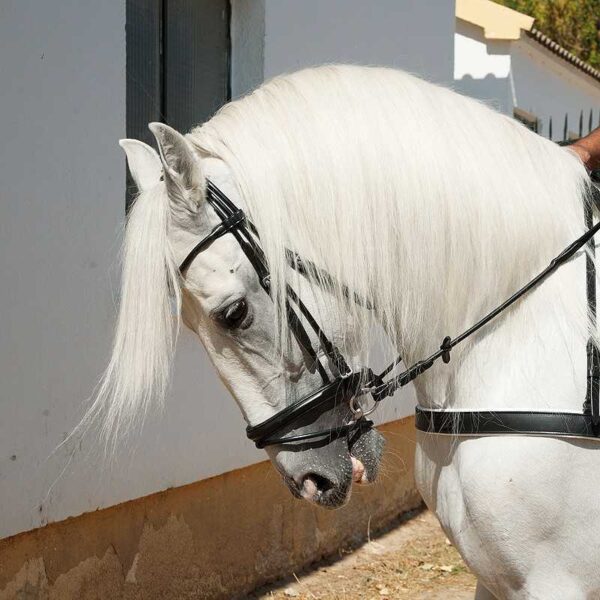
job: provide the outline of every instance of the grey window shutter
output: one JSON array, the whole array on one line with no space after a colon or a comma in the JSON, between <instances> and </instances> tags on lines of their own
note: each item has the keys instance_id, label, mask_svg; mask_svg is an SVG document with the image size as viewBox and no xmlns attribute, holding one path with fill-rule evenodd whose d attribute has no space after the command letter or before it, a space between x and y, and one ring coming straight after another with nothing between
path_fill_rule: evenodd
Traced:
<instances>
[{"instance_id":1,"label":"grey window shutter","mask_svg":"<svg viewBox=\"0 0 600 600\"><path fill-rule=\"evenodd\" d=\"M127 0L126 9L127 78L126 107L126 135L153 145L153 139L147 127L148 122L163 121L183 133L211 117L230 97L230 0ZM126 204L130 205L135 190L128 174Z\"/></svg>"},{"instance_id":2,"label":"grey window shutter","mask_svg":"<svg viewBox=\"0 0 600 600\"><path fill-rule=\"evenodd\" d=\"M225 0L166 0L166 22L164 46L165 52L165 80L166 94L164 111L167 123L179 131L186 132L194 126L208 119L230 98L229 71L230 49L229 22L229 2Z\"/></svg>"}]
</instances>

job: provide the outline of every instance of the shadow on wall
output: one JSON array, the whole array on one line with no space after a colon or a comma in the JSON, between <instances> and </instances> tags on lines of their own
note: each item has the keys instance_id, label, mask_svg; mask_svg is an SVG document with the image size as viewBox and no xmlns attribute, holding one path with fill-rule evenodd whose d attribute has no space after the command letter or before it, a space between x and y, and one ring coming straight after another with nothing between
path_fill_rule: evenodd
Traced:
<instances>
[{"instance_id":1,"label":"shadow on wall","mask_svg":"<svg viewBox=\"0 0 600 600\"><path fill-rule=\"evenodd\" d=\"M509 77L498 78L491 74L487 74L485 78L475 78L470 75L466 75L459 79L454 79L454 89L460 93L480 100L500 112L508 115L512 115L512 106L510 86L510 81Z\"/></svg>"}]
</instances>

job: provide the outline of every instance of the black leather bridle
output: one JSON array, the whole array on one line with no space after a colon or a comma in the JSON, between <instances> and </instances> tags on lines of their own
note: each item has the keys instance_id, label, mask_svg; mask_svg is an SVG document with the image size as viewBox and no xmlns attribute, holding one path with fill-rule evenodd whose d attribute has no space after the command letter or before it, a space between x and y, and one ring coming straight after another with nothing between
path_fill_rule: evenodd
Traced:
<instances>
[{"instance_id":1,"label":"black leather bridle","mask_svg":"<svg viewBox=\"0 0 600 600\"><path fill-rule=\"evenodd\" d=\"M594 225L591 202L586 204L585 215L587 231L553 259L547 267L509 298L455 338L446 336L436 352L389 379L385 379L401 361L400 356L378 375L366 367L354 371L289 284L286 289L286 318L291 332L304 353L309 357L322 379L322 387L289 405L261 423L246 427L247 436L260 448L271 445L294 443L321 443L370 429L374 424L366 418L381 401L429 369L441 358L444 363L449 363L451 350L480 329L551 275L588 243L590 250L586 260L587 298L593 328L596 320L596 293L593 237L600 229L600 222ZM598 438L600 434L600 355L590 337L587 347L588 385L582 413L515 411L457 411L416 407L416 426L419 430L433 433L459 435L515 434ZM208 180L206 187L207 200L221 221L188 254L178 269L183 276L196 256L217 239L229 233L233 235L257 274L261 287L271 296L270 274L257 231L247 218L215 184ZM358 295L311 262L304 260L291 250L286 250L286 259L291 268L323 285L340 288L347 298L367 308L372 308L369 300ZM282 430L293 430L300 420L318 417L344 402L350 408L350 420L337 427L293 435L281 435ZM357 399L368 394L373 398L373 408L363 410ZM311 329L318 341L318 349L313 346L305 324ZM327 359L331 373L329 374L321 356Z\"/></svg>"},{"instance_id":2,"label":"black leather bridle","mask_svg":"<svg viewBox=\"0 0 600 600\"><path fill-rule=\"evenodd\" d=\"M304 418L322 414L334 408L343 400L349 403L366 387L370 385L374 377L370 369L352 370L339 350L330 340L306 306L289 284L286 289L286 316L289 328L303 352L307 355L322 379L322 386L257 425L247 427L247 435L260 448L269 445L296 442L311 442L335 439L357 430L365 430L373 426L359 406L349 404L353 410L353 418L339 427L308 433L278 437L278 432ZM221 221L189 253L179 267L180 274L184 275L196 256L217 239L228 233L233 235L257 274L260 285L267 294L271 293L270 276L265 257L255 228L245 216L215 184L207 179L206 198ZM333 286L338 285L333 278L311 262L303 260L293 252L287 251L286 256L289 266L306 277L317 276L323 284ZM345 286L340 285L342 292L349 298L366 307L370 307L369 301L351 293ZM315 348L305 326L305 322L318 339L319 348ZM332 375L328 374L322 355L327 359Z\"/></svg>"}]
</instances>

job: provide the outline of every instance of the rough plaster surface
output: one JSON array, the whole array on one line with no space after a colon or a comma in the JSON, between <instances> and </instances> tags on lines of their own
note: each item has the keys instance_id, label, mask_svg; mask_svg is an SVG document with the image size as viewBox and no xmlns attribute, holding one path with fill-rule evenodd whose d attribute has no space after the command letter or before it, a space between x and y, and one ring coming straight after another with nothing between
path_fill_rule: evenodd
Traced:
<instances>
[{"instance_id":1,"label":"rough plaster surface","mask_svg":"<svg viewBox=\"0 0 600 600\"><path fill-rule=\"evenodd\" d=\"M232 598L330 553L351 538L364 536L369 528L375 529L401 512L417 505L420 501L413 482L414 428L412 417L382 426L388 441L386 460L378 483L355 491L348 505L339 511L325 511L292 498L269 463L265 462L186 486L177 488L54 524L0 541L0 600L139 600L199 598Z\"/></svg>"},{"instance_id":2,"label":"rough plaster surface","mask_svg":"<svg viewBox=\"0 0 600 600\"><path fill-rule=\"evenodd\" d=\"M125 158L116 141L126 135L126 5L125 1L37 0L0 0L0 125L5 143L0 145L0 304L2 311L0 342L0 538L12 536L72 517L210 477L265 459L242 434L244 420L197 340L184 328L180 334L168 411L149 416L134 446L119 448L113 469L100 469L95 436L70 437L108 359L118 297L120 244L125 204ZM232 83L234 95L244 93L268 77L292 68L327 61L363 61L420 68L425 76L451 81L454 0L391 0L369 3L359 0L232 0ZM388 421L412 413L414 398L403 395L376 412ZM102 542L95 555L102 559L107 546Z\"/></svg>"}]
</instances>

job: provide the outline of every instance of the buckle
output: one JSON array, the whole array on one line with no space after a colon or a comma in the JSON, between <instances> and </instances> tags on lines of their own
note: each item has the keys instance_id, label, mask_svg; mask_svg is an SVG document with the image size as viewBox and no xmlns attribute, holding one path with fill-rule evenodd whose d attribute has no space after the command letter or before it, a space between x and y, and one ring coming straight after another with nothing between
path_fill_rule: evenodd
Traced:
<instances>
[{"instance_id":1,"label":"buckle","mask_svg":"<svg viewBox=\"0 0 600 600\"><path fill-rule=\"evenodd\" d=\"M444 363L450 363L450 352L452 349L452 341L450 336L446 336L443 340L441 346L440 344L440 349L442 352L441 356Z\"/></svg>"}]
</instances>

